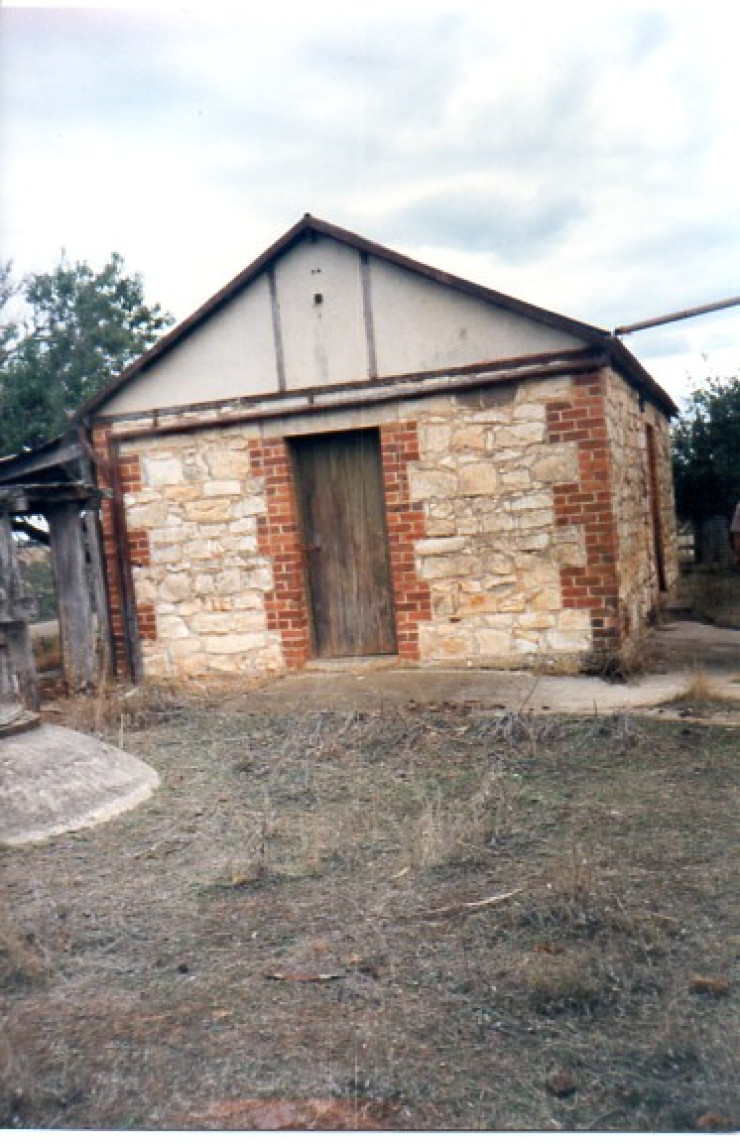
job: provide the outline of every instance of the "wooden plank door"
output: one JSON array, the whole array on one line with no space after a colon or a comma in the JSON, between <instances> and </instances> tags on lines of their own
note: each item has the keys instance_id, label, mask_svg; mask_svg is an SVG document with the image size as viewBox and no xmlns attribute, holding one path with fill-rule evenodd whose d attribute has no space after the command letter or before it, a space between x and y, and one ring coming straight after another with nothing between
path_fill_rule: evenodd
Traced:
<instances>
[{"instance_id":1,"label":"wooden plank door","mask_svg":"<svg viewBox=\"0 0 740 1147\"><path fill-rule=\"evenodd\" d=\"M292 439L291 448L311 610L313 650L316 657L339 657L390 654L396 652L395 628L379 434L371 429Z\"/></svg>"}]
</instances>

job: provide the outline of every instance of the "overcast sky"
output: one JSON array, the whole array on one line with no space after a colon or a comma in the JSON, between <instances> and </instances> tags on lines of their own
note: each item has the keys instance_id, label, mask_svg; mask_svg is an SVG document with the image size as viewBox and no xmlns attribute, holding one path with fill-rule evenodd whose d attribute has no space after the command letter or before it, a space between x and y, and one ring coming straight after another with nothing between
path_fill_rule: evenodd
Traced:
<instances>
[{"instance_id":1,"label":"overcast sky","mask_svg":"<svg viewBox=\"0 0 740 1147\"><path fill-rule=\"evenodd\" d=\"M594 0L588 3L523 0L261 0L237 5L201 0L196 4L5 5L0 16L0 125L2 257L13 259L17 273L51 269L61 251L99 266L114 249L144 278L148 297L183 319L308 211L416 258L573 317L607 328L740 294L740 118L736 83L740 6L724 0ZM629 338L627 343L675 398L687 392L687 380L740 370L740 307Z\"/></svg>"}]
</instances>

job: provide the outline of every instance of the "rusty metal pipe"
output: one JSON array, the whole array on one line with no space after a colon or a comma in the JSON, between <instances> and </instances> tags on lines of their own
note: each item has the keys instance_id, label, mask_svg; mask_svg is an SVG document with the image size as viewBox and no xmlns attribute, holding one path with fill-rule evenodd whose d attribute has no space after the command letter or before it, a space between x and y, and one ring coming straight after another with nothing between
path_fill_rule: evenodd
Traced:
<instances>
[{"instance_id":1,"label":"rusty metal pipe","mask_svg":"<svg viewBox=\"0 0 740 1147\"><path fill-rule=\"evenodd\" d=\"M693 308L667 314L633 324L616 327L613 332L615 336L623 335L705 314L740 305L740 296L735 296L727 299Z\"/></svg>"}]
</instances>

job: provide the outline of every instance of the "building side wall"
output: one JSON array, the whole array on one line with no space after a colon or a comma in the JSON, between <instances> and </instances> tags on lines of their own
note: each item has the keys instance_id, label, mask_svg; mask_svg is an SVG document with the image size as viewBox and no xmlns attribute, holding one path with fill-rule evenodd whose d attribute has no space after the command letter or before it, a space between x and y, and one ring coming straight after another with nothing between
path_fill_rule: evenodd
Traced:
<instances>
[{"instance_id":1,"label":"building side wall","mask_svg":"<svg viewBox=\"0 0 740 1147\"><path fill-rule=\"evenodd\" d=\"M200 428L164 435L142 420L114 425L112 434L126 433L118 443L128 542L146 672L170 676L233 673L262 676L300 667L310 655L310 626L288 445L289 436L376 426L380 428L399 658L434 665L508 666L574 661L617 636L616 533L611 504L603 376L597 373L383 404L378 406L212 428ZM114 581L114 542L106 526L107 552Z\"/></svg>"},{"instance_id":2,"label":"building side wall","mask_svg":"<svg viewBox=\"0 0 740 1147\"><path fill-rule=\"evenodd\" d=\"M607 375L606 405L608 436L613 476L613 507L617 531L619 562L619 599L620 621L625 638L638 634L643 630L661 600L650 482L647 428L652 426L656 459L656 506L663 553L666 587L671 588L678 575L678 563L669 420L646 399L641 403L639 395L617 372L610 370Z\"/></svg>"}]
</instances>

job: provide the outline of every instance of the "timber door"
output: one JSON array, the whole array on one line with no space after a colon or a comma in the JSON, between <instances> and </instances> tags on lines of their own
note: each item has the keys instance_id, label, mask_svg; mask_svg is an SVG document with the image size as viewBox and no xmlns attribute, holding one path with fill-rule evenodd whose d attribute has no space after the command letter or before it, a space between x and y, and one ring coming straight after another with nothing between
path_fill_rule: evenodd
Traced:
<instances>
[{"instance_id":1,"label":"timber door","mask_svg":"<svg viewBox=\"0 0 740 1147\"><path fill-rule=\"evenodd\" d=\"M396 642L379 434L377 430L362 430L292 439L291 446L300 524L304 546L306 578L311 610L313 655L324 658L396 653Z\"/></svg>"}]
</instances>

